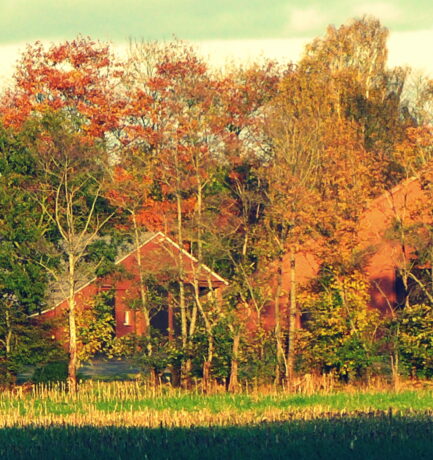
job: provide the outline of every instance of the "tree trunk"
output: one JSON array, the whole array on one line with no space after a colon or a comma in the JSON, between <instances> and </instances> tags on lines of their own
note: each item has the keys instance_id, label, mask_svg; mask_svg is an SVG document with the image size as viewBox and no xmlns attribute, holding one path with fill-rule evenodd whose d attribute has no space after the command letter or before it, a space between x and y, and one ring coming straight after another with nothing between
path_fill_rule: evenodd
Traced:
<instances>
[{"instance_id":1,"label":"tree trunk","mask_svg":"<svg viewBox=\"0 0 433 460\"><path fill-rule=\"evenodd\" d=\"M183 255L181 250L179 253L179 305L181 320L181 333L183 353L187 352L188 346L188 334L187 311L185 294L184 271ZM183 244L182 212L181 199L180 192L176 194L177 210L177 235L179 248L182 248ZM184 388L190 388L190 375L192 366L191 359L188 358L183 360L181 367L181 386Z\"/></svg>"},{"instance_id":2,"label":"tree trunk","mask_svg":"<svg viewBox=\"0 0 433 460\"><path fill-rule=\"evenodd\" d=\"M168 338L170 343L174 343L174 318L173 303L173 299L171 293L169 293L168 298Z\"/></svg>"},{"instance_id":3,"label":"tree trunk","mask_svg":"<svg viewBox=\"0 0 433 460\"><path fill-rule=\"evenodd\" d=\"M193 283L195 298L195 306L200 312L203 318L207 335L208 343L208 351L207 356L203 364L203 389L207 390L210 382L211 376L211 370L213 357L214 347L214 341L212 324L204 308L200 294L199 280L198 277L200 272L200 268L197 274L197 270L193 270ZM212 289L211 283L208 279L209 284L209 288ZM190 335L191 337L194 331L190 330Z\"/></svg>"},{"instance_id":4,"label":"tree trunk","mask_svg":"<svg viewBox=\"0 0 433 460\"><path fill-rule=\"evenodd\" d=\"M10 356L11 352L12 332L12 327L10 315L10 306L9 304L6 308L5 313L6 331L5 344L6 360L8 360Z\"/></svg>"},{"instance_id":5,"label":"tree trunk","mask_svg":"<svg viewBox=\"0 0 433 460\"><path fill-rule=\"evenodd\" d=\"M398 351L393 351L393 352L390 357L391 361L392 381L394 391L398 391L400 387L400 383L399 364L399 356Z\"/></svg>"},{"instance_id":6,"label":"tree trunk","mask_svg":"<svg viewBox=\"0 0 433 460\"><path fill-rule=\"evenodd\" d=\"M208 351L206 359L204 362L203 367L203 389L206 393L209 390L211 381L211 374L213 355L214 347L213 336L209 334L208 339Z\"/></svg>"},{"instance_id":7,"label":"tree trunk","mask_svg":"<svg viewBox=\"0 0 433 460\"><path fill-rule=\"evenodd\" d=\"M399 351L400 329L399 324L397 323L394 340L393 341L393 349L390 358L391 362L392 380L393 387L395 391L398 391L400 386Z\"/></svg>"},{"instance_id":8,"label":"tree trunk","mask_svg":"<svg viewBox=\"0 0 433 460\"><path fill-rule=\"evenodd\" d=\"M188 357L182 361L181 370L181 387L184 389L190 389L191 387L191 378L192 366L192 362L191 358Z\"/></svg>"},{"instance_id":9,"label":"tree trunk","mask_svg":"<svg viewBox=\"0 0 433 460\"><path fill-rule=\"evenodd\" d=\"M200 174L196 174L197 186L197 220L196 224L197 240L197 258L200 264L202 262L202 204L203 206L202 190L203 186L202 186Z\"/></svg>"},{"instance_id":10,"label":"tree trunk","mask_svg":"<svg viewBox=\"0 0 433 460\"><path fill-rule=\"evenodd\" d=\"M296 296L296 266L295 251L294 247L290 247L290 301L289 322L288 345L287 352L286 375L288 384L291 385L293 381L295 348L296 332L296 315L297 311Z\"/></svg>"},{"instance_id":11,"label":"tree trunk","mask_svg":"<svg viewBox=\"0 0 433 460\"><path fill-rule=\"evenodd\" d=\"M155 368L153 367L151 367L150 372L150 384L152 388L156 388L159 384L159 380L157 372Z\"/></svg>"},{"instance_id":12,"label":"tree trunk","mask_svg":"<svg viewBox=\"0 0 433 460\"><path fill-rule=\"evenodd\" d=\"M238 377L239 359L240 337L240 333L236 332L233 337L231 365L228 390L231 392L236 392L239 386Z\"/></svg>"},{"instance_id":13,"label":"tree trunk","mask_svg":"<svg viewBox=\"0 0 433 460\"><path fill-rule=\"evenodd\" d=\"M142 260L140 248L140 241L138 227L135 212L132 212L132 217L134 229L134 233L136 256L137 264L139 276L139 288L141 304L141 308L143 313L145 322L146 336L149 336L150 330L150 315L147 306L147 295L144 280L144 276L142 264Z\"/></svg>"},{"instance_id":14,"label":"tree trunk","mask_svg":"<svg viewBox=\"0 0 433 460\"><path fill-rule=\"evenodd\" d=\"M431 249L430 254L430 267L431 265L430 272L430 286L432 296L433 294L433 252Z\"/></svg>"},{"instance_id":15,"label":"tree trunk","mask_svg":"<svg viewBox=\"0 0 433 460\"><path fill-rule=\"evenodd\" d=\"M7 377L5 381L9 384L15 383L16 377L11 371L9 366L10 362L9 361L12 350L12 343L13 331L11 317L11 311L10 311L13 306L7 302L5 310L5 315L6 331L4 343L5 345L5 353L6 367L4 370Z\"/></svg>"},{"instance_id":16,"label":"tree trunk","mask_svg":"<svg viewBox=\"0 0 433 460\"><path fill-rule=\"evenodd\" d=\"M281 385L283 376L284 368L284 352L282 340L281 311L280 313L280 298L282 290L282 257L280 257L278 263L277 278L277 287L275 295L274 307L275 311L275 329L276 351L276 358L277 360L275 372L275 385Z\"/></svg>"},{"instance_id":17,"label":"tree trunk","mask_svg":"<svg viewBox=\"0 0 433 460\"><path fill-rule=\"evenodd\" d=\"M77 355L77 342L76 319L75 285L75 258L71 253L69 256L69 297L68 301L69 305L69 313L68 317L69 321L69 352L68 375L68 385L70 393L75 393L77 390L77 368L78 364Z\"/></svg>"}]
</instances>

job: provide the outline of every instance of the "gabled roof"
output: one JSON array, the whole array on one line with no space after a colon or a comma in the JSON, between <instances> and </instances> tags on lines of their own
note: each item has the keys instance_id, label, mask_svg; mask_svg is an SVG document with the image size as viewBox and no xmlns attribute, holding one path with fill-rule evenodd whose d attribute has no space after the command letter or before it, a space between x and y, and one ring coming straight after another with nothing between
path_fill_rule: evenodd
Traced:
<instances>
[{"instance_id":1,"label":"gabled roof","mask_svg":"<svg viewBox=\"0 0 433 460\"><path fill-rule=\"evenodd\" d=\"M157 236L165 240L173 246L189 259L195 264L199 264L198 259L193 256L189 252L182 248L175 242L165 234L161 232L157 232L155 235L145 242L142 246L147 244ZM205 264L200 264L200 267L206 271L210 275L227 286L229 285L228 281L223 278L211 269Z\"/></svg>"},{"instance_id":2,"label":"gabled roof","mask_svg":"<svg viewBox=\"0 0 433 460\"><path fill-rule=\"evenodd\" d=\"M421 185L419 177L411 177L399 183L391 189L384 192L380 195L369 202L366 209L361 218L361 226L359 235L364 244L368 243L374 244L383 239L385 233L396 219L401 218L410 220L412 211L414 211L420 200L426 200L426 196Z\"/></svg>"},{"instance_id":3,"label":"gabled roof","mask_svg":"<svg viewBox=\"0 0 433 460\"><path fill-rule=\"evenodd\" d=\"M143 242L140 246L140 252L147 246L153 243L167 250L169 257L173 255L168 252L168 247L161 246L161 243L168 243L169 246L174 248L176 251L181 253L186 260L189 260L191 265L198 265L199 263L197 259L162 232L158 231L159 232L152 233L148 232L143 235ZM223 284L228 286L228 282L214 271L204 264L200 264L200 269L204 270L211 278L219 284ZM38 316L56 309L67 300L60 290L59 293L62 296L57 296L57 300L53 306L33 315L29 315L32 317ZM128 258L133 257L136 252L136 248L129 248L126 252L122 254L116 259L115 264L120 265L128 259ZM83 280L78 288L75 292L75 295L80 294L78 293L99 279L103 279L103 277L94 277L89 280Z\"/></svg>"}]
</instances>

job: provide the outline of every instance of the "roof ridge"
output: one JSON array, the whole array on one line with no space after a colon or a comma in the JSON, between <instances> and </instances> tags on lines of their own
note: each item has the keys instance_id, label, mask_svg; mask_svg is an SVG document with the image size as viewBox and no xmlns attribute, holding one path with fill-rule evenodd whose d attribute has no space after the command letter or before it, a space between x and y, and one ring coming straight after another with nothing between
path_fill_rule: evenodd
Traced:
<instances>
[{"instance_id":1,"label":"roof ridge","mask_svg":"<svg viewBox=\"0 0 433 460\"><path fill-rule=\"evenodd\" d=\"M367 211L370 209L372 204L380 202L380 201L389 199L390 196L394 196L394 194L400 191L400 190L414 182L418 181L421 179L417 176L412 176L412 177L404 179L404 180L400 182L390 189L388 190L383 191L380 195L372 199L368 203L366 210Z\"/></svg>"},{"instance_id":2,"label":"roof ridge","mask_svg":"<svg viewBox=\"0 0 433 460\"><path fill-rule=\"evenodd\" d=\"M195 262L199 263L197 259L191 254L183 248L179 246L176 242L162 232L161 231L157 231L150 237L140 244L139 249L143 248L144 246L148 244L158 236L162 237L188 257ZM200 264L203 268L216 278L228 286L228 281L223 278L215 272L209 267L205 264L201 263ZM64 298L54 306L44 310L40 312L29 315L29 317L34 317L42 315L57 308L64 302L68 299ZM85 288L100 278L95 276L76 290L74 294L75 295L82 291ZM133 254L136 250L136 247L115 261L115 266L121 263Z\"/></svg>"}]
</instances>

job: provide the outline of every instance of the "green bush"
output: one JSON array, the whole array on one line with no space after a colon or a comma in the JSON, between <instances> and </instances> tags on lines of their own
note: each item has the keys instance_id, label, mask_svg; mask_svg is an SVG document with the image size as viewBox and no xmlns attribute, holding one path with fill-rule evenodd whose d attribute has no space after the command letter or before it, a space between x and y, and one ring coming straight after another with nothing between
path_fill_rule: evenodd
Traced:
<instances>
[{"instance_id":1,"label":"green bush","mask_svg":"<svg viewBox=\"0 0 433 460\"><path fill-rule=\"evenodd\" d=\"M343 381L366 376L374 363L378 361L376 335L380 321L378 311L369 309L368 304L370 298L368 282L362 272L355 272L349 275L342 275L329 268L324 273L314 293L304 293L298 300L303 312L303 327L298 334L298 349L302 357L300 361L301 370L305 372L334 373Z\"/></svg>"},{"instance_id":2,"label":"green bush","mask_svg":"<svg viewBox=\"0 0 433 460\"><path fill-rule=\"evenodd\" d=\"M55 382L66 381L68 374L68 363L64 361L57 361L48 363L41 367L36 368L36 369L31 380L35 383L42 383Z\"/></svg>"},{"instance_id":3,"label":"green bush","mask_svg":"<svg viewBox=\"0 0 433 460\"><path fill-rule=\"evenodd\" d=\"M14 373L11 369L9 363L4 361L0 361L0 388L10 387L11 385L15 384L16 378L15 374Z\"/></svg>"},{"instance_id":4,"label":"green bush","mask_svg":"<svg viewBox=\"0 0 433 460\"><path fill-rule=\"evenodd\" d=\"M433 378L433 309L430 305L420 304L407 307L401 310L398 317L399 329L398 342L403 365L412 377Z\"/></svg>"}]
</instances>

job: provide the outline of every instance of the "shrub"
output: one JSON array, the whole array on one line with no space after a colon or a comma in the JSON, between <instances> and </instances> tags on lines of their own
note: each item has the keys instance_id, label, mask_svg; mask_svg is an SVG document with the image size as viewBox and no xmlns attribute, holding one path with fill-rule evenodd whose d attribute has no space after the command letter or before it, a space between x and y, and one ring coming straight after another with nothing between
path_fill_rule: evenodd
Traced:
<instances>
[{"instance_id":1,"label":"shrub","mask_svg":"<svg viewBox=\"0 0 433 460\"><path fill-rule=\"evenodd\" d=\"M48 363L43 366L36 368L36 369L31 380L35 383L42 383L55 382L66 381L68 374L68 363L65 361L57 361Z\"/></svg>"},{"instance_id":2,"label":"shrub","mask_svg":"<svg viewBox=\"0 0 433 460\"><path fill-rule=\"evenodd\" d=\"M305 294L300 300L304 315L304 328L299 334L299 345L302 358L302 365L307 371L315 370L319 372L334 372L343 380L363 376L377 358L375 337L379 324L379 315L377 311L369 310L368 305L369 297L368 284L360 272L342 276L331 271L323 279L317 292L312 294Z\"/></svg>"}]
</instances>

